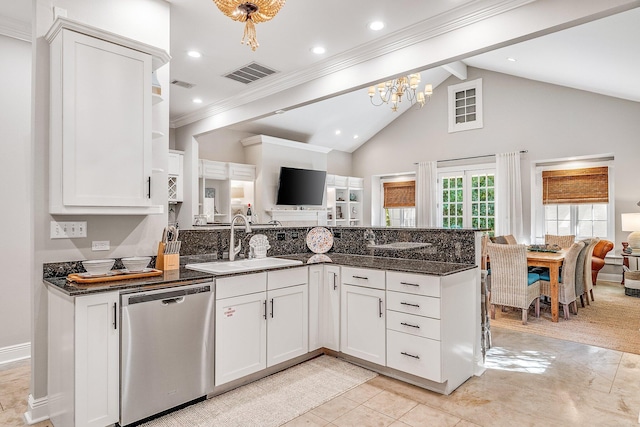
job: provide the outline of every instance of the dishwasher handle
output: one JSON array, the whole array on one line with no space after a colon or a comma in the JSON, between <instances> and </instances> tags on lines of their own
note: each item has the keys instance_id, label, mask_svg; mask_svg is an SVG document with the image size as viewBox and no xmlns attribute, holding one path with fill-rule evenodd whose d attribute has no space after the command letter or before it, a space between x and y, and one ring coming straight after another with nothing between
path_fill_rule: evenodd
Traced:
<instances>
[{"instance_id":1,"label":"dishwasher handle","mask_svg":"<svg viewBox=\"0 0 640 427\"><path fill-rule=\"evenodd\" d=\"M178 304L184 302L185 298L184 296L181 297L165 299L161 301L162 305L166 306L172 304Z\"/></svg>"}]
</instances>

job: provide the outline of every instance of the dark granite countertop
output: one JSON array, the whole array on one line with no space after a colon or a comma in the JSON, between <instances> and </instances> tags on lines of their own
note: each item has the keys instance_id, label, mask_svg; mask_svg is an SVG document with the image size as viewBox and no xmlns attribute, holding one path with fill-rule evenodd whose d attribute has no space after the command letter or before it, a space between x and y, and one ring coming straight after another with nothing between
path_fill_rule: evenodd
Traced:
<instances>
[{"instance_id":1,"label":"dark granite countertop","mask_svg":"<svg viewBox=\"0 0 640 427\"><path fill-rule=\"evenodd\" d=\"M299 260L306 264L331 263L337 264L343 266L356 267L421 274L444 276L475 268L475 265L469 264L453 263L408 259L346 254L336 253L317 254L309 253L301 253L303 254L282 255L278 257L288 259Z\"/></svg>"},{"instance_id":2,"label":"dark granite countertop","mask_svg":"<svg viewBox=\"0 0 640 427\"><path fill-rule=\"evenodd\" d=\"M453 263L407 259L335 253L320 254L306 253L283 255L277 257L302 261L303 265L331 263L343 266L365 268L440 276L444 276L475 268L475 265L469 264ZM187 269L182 264L179 270L165 271L163 275L145 278L112 281L96 284L79 284L67 281L66 276L44 277L44 282L56 288L63 293L72 296L78 296L113 291L119 291L125 293L179 286L212 279L214 275ZM264 270L254 270L246 273L235 273L240 274L256 273ZM233 274L215 275L215 277L229 276ZM295 268L290 266L282 268Z\"/></svg>"}]
</instances>

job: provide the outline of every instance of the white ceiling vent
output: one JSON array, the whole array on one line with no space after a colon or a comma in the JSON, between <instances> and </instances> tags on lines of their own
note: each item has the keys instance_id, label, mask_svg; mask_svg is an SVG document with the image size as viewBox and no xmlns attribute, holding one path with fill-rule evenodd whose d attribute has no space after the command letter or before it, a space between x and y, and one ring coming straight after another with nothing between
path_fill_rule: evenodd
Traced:
<instances>
[{"instance_id":1,"label":"white ceiling vent","mask_svg":"<svg viewBox=\"0 0 640 427\"><path fill-rule=\"evenodd\" d=\"M182 87L188 89L190 89L194 87L196 85L190 83L177 80L175 80L175 79L171 81L171 84Z\"/></svg>"},{"instance_id":2,"label":"white ceiling vent","mask_svg":"<svg viewBox=\"0 0 640 427\"><path fill-rule=\"evenodd\" d=\"M277 73L277 71L253 62L223 76L239 82L246 84L248 84L268 76L272 74Z\"/></svg>"}]
</instances>

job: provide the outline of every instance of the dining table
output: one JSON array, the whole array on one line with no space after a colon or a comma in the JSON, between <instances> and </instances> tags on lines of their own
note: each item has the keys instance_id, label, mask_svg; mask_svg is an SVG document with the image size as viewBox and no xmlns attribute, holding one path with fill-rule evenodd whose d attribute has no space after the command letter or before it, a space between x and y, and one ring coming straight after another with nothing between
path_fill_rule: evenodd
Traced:
<instances>
[{"instance_id":1,"label":"dining table","mask_svg":"<svg viewBox=\"0 0 640 427\"><path fill-rule=\"evenodd\" d=\"M561 249L556 252L548 252L528 250L527 253L527 265L530 267L544 267L549 269L550 283L551 310L552 322L558 322L559 316L559 288L560 270L566 254L566 250Z\"/></svg>"}]
</instances>

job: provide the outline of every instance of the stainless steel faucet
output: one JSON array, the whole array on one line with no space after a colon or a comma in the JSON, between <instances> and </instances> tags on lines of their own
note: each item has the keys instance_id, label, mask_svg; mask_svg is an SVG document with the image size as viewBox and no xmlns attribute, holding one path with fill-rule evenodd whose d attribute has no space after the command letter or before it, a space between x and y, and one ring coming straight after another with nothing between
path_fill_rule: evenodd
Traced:
<instances>
[{"instance_id":1,"label":"stainless steel faucet","mask_svg":"<svg viewBox=\"0 0 640 427\"><path fill-rule=\"evenodd\" d=\"M243 242L239 241L236 248L235 245L235 237L234 226L237 219L240 218L244 221L245 225L245 232L250 233L252 232L249 221L248 221L247 217L241 214L236 214L232 219L230 225L230 239L229 260L234 261L236 255L240 253L242 243Z\"/></svg>"}]
</instances>

